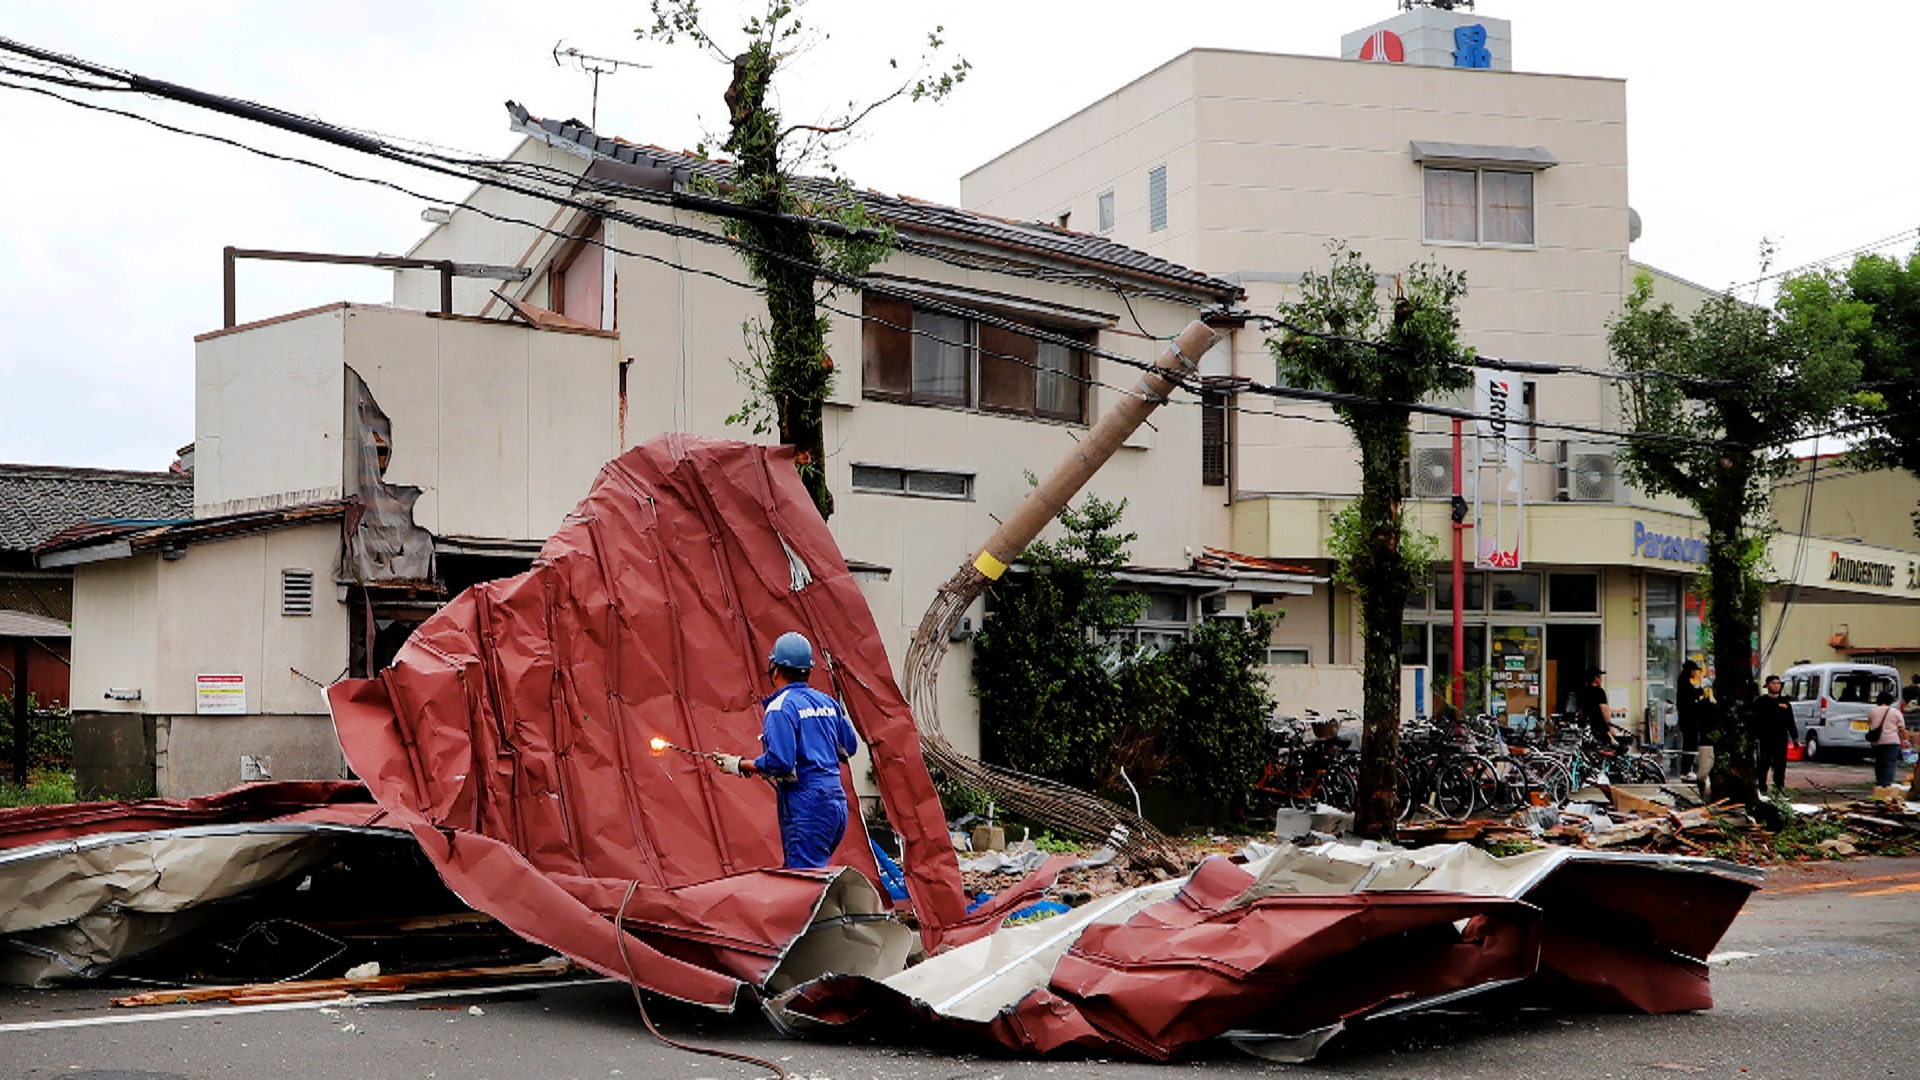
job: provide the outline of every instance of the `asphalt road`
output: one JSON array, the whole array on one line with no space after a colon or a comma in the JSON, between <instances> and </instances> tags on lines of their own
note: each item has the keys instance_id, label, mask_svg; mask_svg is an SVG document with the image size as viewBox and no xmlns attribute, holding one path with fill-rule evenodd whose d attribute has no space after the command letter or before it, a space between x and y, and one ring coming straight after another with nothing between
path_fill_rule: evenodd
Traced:
<instances>
[{"instance_id":1,"label":"asphalt road","mask_svg":"<svg viewBox=\"0 0 1920 1080\"><path fill-rule=\"evenodd\" d=\"M1016 1062L903 1042L820 1043L782 1039L755 1013L724 1017L663 1004L655 1007L655 1022L676 1038L775 1058L799 1078L977 1078L1217 1076L1574 1078L1683 1076L1765 1078L1913 1076L1920 1072L1905 1030L1871 1038L1860 1033L1870 1018L1906 1026L1920 949L1920 859L1869 859L1777 870L1730 930L1712 970L1716 1007L1705 1013L1659 1017L1522 1012L1497 1015L1435 1015L1380 1023L1334 1042L1310 1066L1274 1066L1223 1047L1170 1066L1100 1061ZM749 1067L674 1050L649 1036L624 985L601 983L324 1008L309 1005L251 1012L223 1005L109 1011L104 991L0 991L0 1076L118 1080L246 1076L580 1078L726 1078L762 1075Z\"/></svg>"}]
</instances>

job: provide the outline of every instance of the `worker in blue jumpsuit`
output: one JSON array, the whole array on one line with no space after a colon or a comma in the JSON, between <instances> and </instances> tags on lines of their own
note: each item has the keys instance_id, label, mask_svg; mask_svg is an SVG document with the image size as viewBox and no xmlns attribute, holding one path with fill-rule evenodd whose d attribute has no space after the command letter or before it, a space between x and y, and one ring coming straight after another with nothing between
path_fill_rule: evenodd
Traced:
<instances>
[{"instance_id":1,"label":"worker in blue jumpsuit","mask_svg":"<svg viewBox=\"0 0 1920 1080\"><path fill-rule=\"evenodd\" d=\"M763 753L753 760L719 752L711 755L718 766L732 775L762 775L775 785L785 867L790 868L823 868L843 837L849 815L839 765L858 748L857 736L835 699L806 685L814 662L811 644L798 632L786 632L775 643L768 658L769 672L780 684L776 692L764 699Z\"/></svg>"}]
</instances>

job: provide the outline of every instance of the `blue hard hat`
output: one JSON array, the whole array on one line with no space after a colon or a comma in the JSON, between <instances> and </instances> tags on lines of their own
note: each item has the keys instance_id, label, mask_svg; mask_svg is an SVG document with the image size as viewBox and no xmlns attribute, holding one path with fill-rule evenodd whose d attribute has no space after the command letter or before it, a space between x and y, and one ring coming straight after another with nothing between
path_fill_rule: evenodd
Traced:
<instances>
[{"instance_id":1,"label":"blue hard hat","mask_svg":"<svg viewBox=\"0 0 1920 1080\"><path fill-rule=\"evenodd\" d=\"M768 665L808 672L814 665L813 650L807 638L798 632L789 631L783 634L776 640L768 657Z\"/></svg>"}]
</instances>

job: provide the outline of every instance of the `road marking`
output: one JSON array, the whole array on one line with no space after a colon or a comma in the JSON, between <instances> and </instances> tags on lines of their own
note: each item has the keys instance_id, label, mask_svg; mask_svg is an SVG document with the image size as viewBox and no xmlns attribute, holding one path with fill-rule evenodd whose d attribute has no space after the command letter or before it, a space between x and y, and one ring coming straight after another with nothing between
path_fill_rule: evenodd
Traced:
<instances>
[{"instance_id":1,"label":"road marking","mask_svg":"<svg viewBox=\"0 0 1920 1080\"><path fill-rule=\"evenodd\" d=\"M550 980L486 987L401 993L346 999L337 998L295 1002L277 1002L209 1008L142 1011L68 1019L0 1024L0 1033L65 1029L185 1019L221 1019L245 1014L303 1010L353 1008L387 1004L577 986L618 981L610 978L592 978L558 982Z\"/></svg>"},{"instance_id":2,"label":"road marking","mask_svg":"<svg viewBox=\"0 0 1920 1080\"><path fill-rule=\"evenodd\" d=\"M1920 882L1917 882L1860 892L1852 895L1859 897L1872 897L1915 892L1920 892Z\"/></svg>"},{"instance_id":3,"label":"road marking","mask_svg":"<svg viewBox=\"0 0 1920 1080\"><path fill-rule=\"evenodd\" d=\"M1782 894L1851 887L1884 882L1920 882L1920 871L1899 874L1883 875L1838 881L1812 883L1800 885L1765 889L1768 894Z\"/></svg>"},{"instance_id":4,"label":"road marking","mask_svg":"<svg viewBox=\"0 0 1920 1080\"><path fill-rule=\"evenodd\" d=\"M1726 951L1724 952L1715 952L1707 957L1706 963L1710 965L1723 965L1733 961L1757 957L1758 953L1742 951Z\"/></svg>"}]
</instances>

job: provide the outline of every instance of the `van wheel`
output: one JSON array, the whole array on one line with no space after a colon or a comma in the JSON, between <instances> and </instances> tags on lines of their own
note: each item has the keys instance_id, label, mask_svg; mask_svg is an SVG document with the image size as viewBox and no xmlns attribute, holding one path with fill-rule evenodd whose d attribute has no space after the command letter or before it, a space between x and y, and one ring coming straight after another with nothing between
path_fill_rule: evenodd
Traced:
<instances>
[{"instance_id":1,"label":"van wheel","mask_svg":"<svg viewBox=\"0 0 1920 1080\"><path fill-rule=\"evenodd\" d=\"M1808 761L1816 761L1820 750L1817 735L1810 731L1805 738L1804 751L1804 758Z\"/></svg>"}]
</instances>

